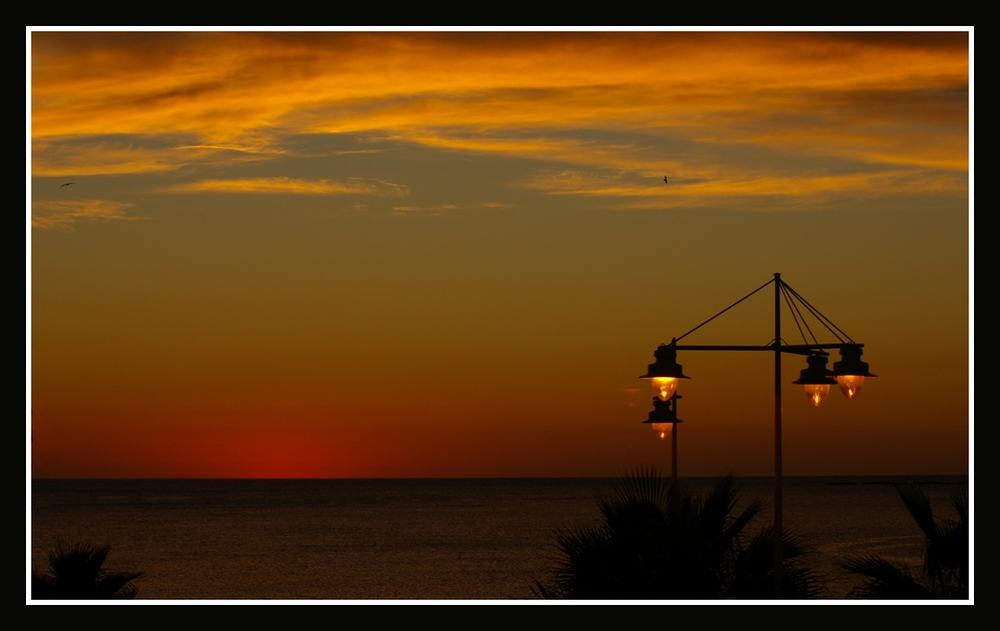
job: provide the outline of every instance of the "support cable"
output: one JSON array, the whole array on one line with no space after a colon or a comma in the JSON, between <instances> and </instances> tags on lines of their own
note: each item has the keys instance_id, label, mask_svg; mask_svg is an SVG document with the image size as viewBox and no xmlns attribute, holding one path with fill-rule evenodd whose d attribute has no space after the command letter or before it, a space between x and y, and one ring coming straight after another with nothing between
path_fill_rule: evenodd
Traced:
<instances>
[{"instance_id":1,"label":"support cable","mask_svg":"<svg viewBox=\"0 0 1000 631\"><path fill-rule=\"evenodd\" d=\"M808 331L808 336L812 338L812 344L819 344L818 339L810 327L806 318L801 312L799 305L794 296L789 290L788 286L782 286L783 294L801 335L805 344L809 344L806 334ZM801 319L801 325L798 324ZM805 326L805 332L802 331Z\"/></svg>"},{"instance_id":2,"label":"support cable","mask_svg":"<svg viewBox=\"0 0 1000 631\"><path fill-rule=\"evenodd\" d=\"M812 305L792 288L788 287L789 290L795 297L799 301L821 322L828 331L836 337L841 343L845 343L845 337L848 343L855 344L854 340L828 318Z\"/></svg>"},{"instance_id":3,"label":"support cable","mask_svg":"<svg viewBox=\"0 0 1000 631\"><path fill-rule=\"evenodd\" d=\"M689 331L678 337L674 338L674 342L678 341L682 339L716 318L753 295L768 285L775 282L773 278L763 285L754 290L742 298L700 324Z\"/></svg>"}]
</instances>

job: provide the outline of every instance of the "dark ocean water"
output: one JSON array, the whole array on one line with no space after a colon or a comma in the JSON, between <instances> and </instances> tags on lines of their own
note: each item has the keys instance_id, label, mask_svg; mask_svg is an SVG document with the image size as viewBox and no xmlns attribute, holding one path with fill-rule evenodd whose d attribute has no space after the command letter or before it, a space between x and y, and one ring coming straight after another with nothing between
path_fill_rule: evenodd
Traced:
<instances>
[{"instance_id":1,"label":"dark ocean water","mask_svg":"<svg viewBox=\"0 0 1000 631\"><path fill-rule=\"evenodd\" d=\"M491 599L532 598L535 580L549 581L557 558L553 535L558 529L597 522L596 498L610 490L611 479L421 479L403 480L34 480L31 489L31 564L45 570L47 553L59 543L88 542L113 546L107 566L146 572L136 583L141 599ZM896 495L894 483L915 483L930 496L937 518L955 518L949 499L954 491L967 488L968 476L932 477L832 477L786 478L784 485L784 523L808 544L812 564L825 576L825 598L845 598L854 582L839 566L849 555L878 554L919 572L924 538ZM747 478L736 480L743 490L742 505L760 498L766 508L747 529L752 533L771 521L772 479ZM709 490L715 480L689 478L683 482L695 492Z\"/></svg>"}]
</instances>

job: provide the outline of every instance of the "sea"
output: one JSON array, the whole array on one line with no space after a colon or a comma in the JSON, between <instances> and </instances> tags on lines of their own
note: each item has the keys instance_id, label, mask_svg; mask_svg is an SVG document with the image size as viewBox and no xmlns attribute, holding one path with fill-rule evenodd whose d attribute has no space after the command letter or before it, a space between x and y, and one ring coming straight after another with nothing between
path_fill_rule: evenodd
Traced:
<instances>
[{"instance_id":1,"label":"sea","mask_svg":"<svg viewBox=\"0 0 1000 631\"><path fill-rule=\"evenodd\" d=\"M111 546L107 569L144 572L135 582L139 599L178 600L489 601L537 598L537 583L550 583L559 559L555 538L558 531L598 523L597 499L611 492L615 479L540 479L328 479L306 480L33 480L30 484L30 570L46 571L51 550L80 542ZM925 538L896 494L896 484L914 484L930 497L937 520L957 518L950 500L956 491L968 490L968 476L900 476L896 477L786 477L783 484L784 524L806 544L809 564L821 575L824 599L847 599L858 581L840 566L851 556L879 555L919 576ZM750 534L771 523L772 478L737 478L741 507L759 499L765 508L746 529ZM718 480L686 477L681 483L694 494L707 493Z\"/></svg>"}]
</instances>

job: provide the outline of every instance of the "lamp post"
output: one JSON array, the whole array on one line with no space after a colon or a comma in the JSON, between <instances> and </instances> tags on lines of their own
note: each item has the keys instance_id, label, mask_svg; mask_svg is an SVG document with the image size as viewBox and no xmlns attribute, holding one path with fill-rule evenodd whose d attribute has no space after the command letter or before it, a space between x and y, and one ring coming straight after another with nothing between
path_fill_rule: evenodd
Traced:
<instances>
[{"instance_id":1,"label":"lamp post","mask_svg":"<svg viewBox=\"0 0 1000 631\"><path fill-rule=\"evenodd\" d=\"M806 355L807 366L794 383L804 386L808 399L817 406L823 401L832 384L838 384L842 393L850 400L856 397L866 377L875 377L861 359L863 345L855 342L783 281L776 272L774 278L688 332L672 340L671 345L661 344L654 354L656 360L641 378L651 380L656 397L648 423L655 423L654 418L673 418L672 478L676 483L676 421L676 388L680 379L689 379L676 359L677 351L755 351L774 352L774 573L776 598L782 596L782 570L783 556L781 546L783 531L782 472L782 400L781 361L783 353ZM761 346L739 345L681 345L677 342L763 289L774 283L774 337L771 343ZM805 343L796 345L784 344L781 333L781 305L784 300ZM837 343L819 343L807 321L807 312L837 339ZM838 349L842 359L835 363L832 371L826 369L828 350ZM664 409L664 402L670 400L669 412Z\"/></svg>"}]
</instances>

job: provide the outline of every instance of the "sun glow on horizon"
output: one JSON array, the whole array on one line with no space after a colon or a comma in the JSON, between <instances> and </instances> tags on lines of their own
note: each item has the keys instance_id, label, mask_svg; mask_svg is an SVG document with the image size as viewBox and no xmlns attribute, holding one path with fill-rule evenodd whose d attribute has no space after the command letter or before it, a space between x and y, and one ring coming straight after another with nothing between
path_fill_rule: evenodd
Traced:
<instances>
[{"instance_id":1,"label":"sun glow on horizon","mask_svg":"<svg viewBox=\"0 0 1000 631\"><path fill-rule=\"evenodd\" d=\"M574 33L44 32L30 32L29 371L30 477L518 477L613 476L627 464L662 462L664 447L642 428L652 397L639 376L657 342L679 335L779 272L861 341L879 378L858 398L863 377L837 379L849 403L822 390L783 395L789 475L963 473L969 465L969 266L971 213L970 32L578 32ZM686 475L767 475L771 469L772 360L693 352L685 357L682 456ZM692 335L693 344L769 344L774 303L756 295ZM918 402L904 385L921 380L919 352L929 330L940 332L945 385ZM678 380L650 379L661 402L675 396ZM828 333L796 329L794 314L784 314L782 337ZM665 441L673 426L652 429Z\"/></svg>"}]
</instances>

